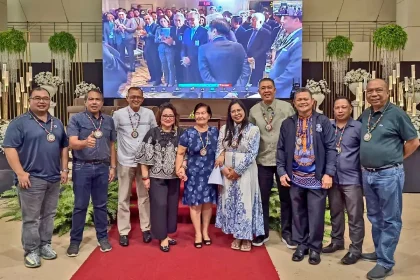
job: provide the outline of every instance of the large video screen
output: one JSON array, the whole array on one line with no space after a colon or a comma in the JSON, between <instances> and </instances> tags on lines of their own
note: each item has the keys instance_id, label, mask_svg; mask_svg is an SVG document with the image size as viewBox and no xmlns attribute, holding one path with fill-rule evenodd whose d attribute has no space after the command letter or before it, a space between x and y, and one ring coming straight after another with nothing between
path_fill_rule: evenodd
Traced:
<instances>
[{"instance_id":1,"label":"large video screen","mask_svg":"<svg viewBox=\"0 0 420 280\"><path fill-rule=\"evenodd\" d=\"M106 98L125 98L128 88L133 86L142 88L146 98L260 98L257 92L259 79L270 77L275 81L277 98L289 99L293 90L302 83L302 0L258 1L249 1L248 9L238 9L229 1L183 1L187 4L196 3L187 7L156 7L147 0L128 0L124 1L102 0L103 14L103 74L104 94ZM118 6L123 2L126 6Z\"/></svg>"}]
</instances>

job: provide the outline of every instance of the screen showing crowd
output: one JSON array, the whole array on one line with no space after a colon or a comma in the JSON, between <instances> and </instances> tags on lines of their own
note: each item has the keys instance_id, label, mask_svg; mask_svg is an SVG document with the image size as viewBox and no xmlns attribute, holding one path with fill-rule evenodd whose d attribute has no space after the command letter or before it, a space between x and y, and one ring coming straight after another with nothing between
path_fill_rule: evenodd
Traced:
<instances>
[{"instance_id":1,"label":"screen showing crowd","mask_svg":"<svg viewBox=\"0 0 420 280\"><path fill-rule=\"evenodd\" d=\"M302 68L302 0L288 0L269 2L253 2L249 10L243 11L224 10L221 6L194 7L184 8L179 7L153 9L146 4L134 4L130 7L111 7L115 1L103 0L103 59L104 97L113 98L125 97L128 87L137 86L143 88L145 97L152 98L258 98L257 89L259 80L264 77L271 77L275 82L277 90L276 98L290 98L293 88L301 84Z\"/></svg>"}]
</instances>

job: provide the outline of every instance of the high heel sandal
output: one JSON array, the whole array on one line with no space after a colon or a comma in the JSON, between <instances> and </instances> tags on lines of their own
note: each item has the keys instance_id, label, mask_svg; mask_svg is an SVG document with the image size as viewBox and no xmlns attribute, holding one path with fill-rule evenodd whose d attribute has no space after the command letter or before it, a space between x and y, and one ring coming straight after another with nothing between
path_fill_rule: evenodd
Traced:
<instances>
[{"instance_id":1,"label":"high heel sandal","mask_svg":"<svg viewBox=\"0 0 420 280\"><path fill-rule=\"evenodd\" d=\"M194 247L199 249L203 247L203 242L194 242Z\"/></svg>"},{"instance_id":2,"label":"high heel sandal","mask_svg":"<svg viewBox=\"0 0 420 280\"><path fill-rule=\"evenodd\" d=\"M211 239L207 240L204 239L204 241L203 239L204 245L209 246L213 243L212 242Z\"/></svg>"}]
</instances>

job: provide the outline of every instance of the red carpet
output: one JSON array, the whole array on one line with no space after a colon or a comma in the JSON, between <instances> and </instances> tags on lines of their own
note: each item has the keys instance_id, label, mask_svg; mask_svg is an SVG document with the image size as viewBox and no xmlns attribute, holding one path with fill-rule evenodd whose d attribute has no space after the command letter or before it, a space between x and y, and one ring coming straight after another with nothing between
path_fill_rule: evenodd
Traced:
<instances>
[{"instance_id":1,"label":"red carpet","mask_svg":"<svg viewBox=\"0 0 420 280\"><path fill-rule=\"evenodd\" d=\"M279 278L265 247L253 247L252 252L243 252L230 249L231 238L221 232L212 225L210 234L213 242L212 246L205 246L201 249L197 249L193 246L194 238L194 232L191 224L179 224L177 233L172 236L178 241L178 245L172 246L169 253L160 252L158 245L158 241L154 240L148 244L142 243L142 236L138 222L132 225L132 231L130 235L130 246L126 247L119 246L118 241L119 237L117 227L113 226L109 234L113 250L107 253L102 253L97 247L71 279L76 280L119 280L139 280L185 280L189 279L212 280L274 280Z\"/></svg>"}]
</instances>

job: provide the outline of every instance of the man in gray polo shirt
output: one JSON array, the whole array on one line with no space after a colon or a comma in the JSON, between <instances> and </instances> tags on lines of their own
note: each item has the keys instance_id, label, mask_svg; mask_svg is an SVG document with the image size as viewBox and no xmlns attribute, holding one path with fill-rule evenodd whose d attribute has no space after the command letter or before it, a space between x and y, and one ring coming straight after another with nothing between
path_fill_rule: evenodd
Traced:
<instances>
[{"instance_id":1,"label":"man in gray polo shirt","mask_svg":"<svg viewBox=\"0 0 420 280\"><path fill-rule=\"evenodd\" d=\"M367 254L362 254L362 259L376 262L376 266L367 274L368 279L382 279L394 273L392 269L395 264L394 255L399 239L402 226L401 216L402 212L402 192L404 184L404 178L403 159L408 157L418 148L419 144L417 133L407 114L401 109L388 101L389 97L388 86L386 82L380 79L374 79L368 83L366 91L367 100L371 106L363 112L359 119L362 123L360 154L360 158L362 169L364 193L366 198L368 220L372 223L372 235L375 247L375 252Z\"/></svg>"},{"instance_id":2,"label":"man in gray polo shirt","mask_svg":"<svg viewBox=\"0 0 420 280\"><path fill-rule=\"evenodd\" d=\"M29 99L29 111L15 118L8 126L3 145L8 162L15 173L15 184L17 185L22 213L22 243L25 251L24 258L25 267L33 268L41 266L40 256L46 260L56 259L57 255L50 245L54 227L54 222L60 189L60 183L66 183L68 176L68 140L62 122L48 113L51 99L47 90L40 88L34 88L31 93Z\"/></svg>"},{"instance_id":3,"label":"man in gray polo shirt","mask_svg":"<svg viewBox=\"0 0 420 280\"><path fill-rule=\"evenodd\" d=\"M140 226L143 233L143 241L148 244L151 240L150 225L150 204L148 192L143 185L140 169L134 161L135 154L146 133L152 128L157 126L156 120L153 111L147 108L141 107L144 99L142 90L137 87L131 87L128 91L127 96L128 106L114 112L113 118L118 139L118 179L119 183L118 198L118 216L117 221L120 238L119 242L121 246L129 246L128 235L131 229L130 220L130 198L133 179L135 179L137 193L140 222Z\"/></svg>"}]
</instances>

